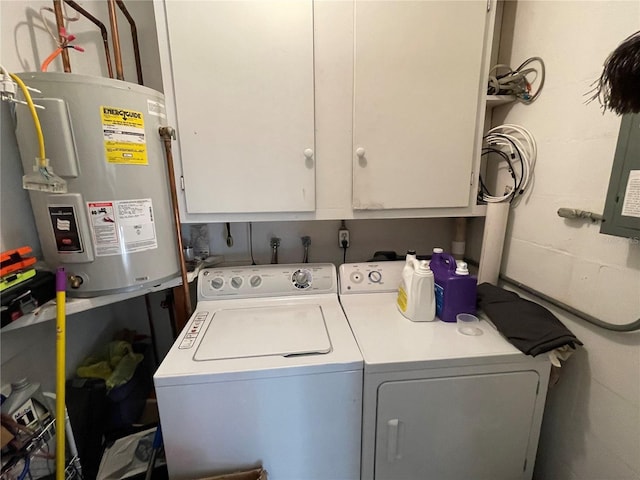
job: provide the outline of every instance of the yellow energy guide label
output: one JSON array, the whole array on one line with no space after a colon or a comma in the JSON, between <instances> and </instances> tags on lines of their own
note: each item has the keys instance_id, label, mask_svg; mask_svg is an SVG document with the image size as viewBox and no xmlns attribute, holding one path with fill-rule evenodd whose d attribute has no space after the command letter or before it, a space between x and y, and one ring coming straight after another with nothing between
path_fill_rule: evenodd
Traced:
<instances>
[{"instance_id":1,"label":"yellow energy guide label","mask_svg":"<svg viewBox=\"0 0 640 480\"><path fill-rule=\"evenodd\" d=\"M148 165L146 142L143 113L118 107L100 106L105 149L107 163L123 164Z\"/></svg>"}]
</instances>

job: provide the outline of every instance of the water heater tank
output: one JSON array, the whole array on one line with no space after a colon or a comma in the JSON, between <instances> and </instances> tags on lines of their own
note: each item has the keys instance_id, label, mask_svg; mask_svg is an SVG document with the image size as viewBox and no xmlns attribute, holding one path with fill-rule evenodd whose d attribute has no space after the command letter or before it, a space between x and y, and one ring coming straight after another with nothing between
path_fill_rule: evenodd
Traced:
<instances>
[{"instance_id":1,"label":"water heater tank","mask_svg":"<svg viewBox=\"0 0 640 480\"><path fill-rule=\"evenodd\" d=\"M55 173L66 180L69 193L61 194L33 191L29 193L45 261L50 267L64 266L68 276L67 290L70 295L84 297L131 291L159 284L179 275L179 264L167 169L162 141L158 133L159 126L165 123L164 95L149 88L117 80L73 74L35 72L18 74L27 86L41 91L33 94L34 104L44 106L38 112L45 140L46 154ZM38 144L33 121L27 107L18 104L16 108L16 135L25 173L31 173L38 153Z\"/></svg>"}]
</instances>

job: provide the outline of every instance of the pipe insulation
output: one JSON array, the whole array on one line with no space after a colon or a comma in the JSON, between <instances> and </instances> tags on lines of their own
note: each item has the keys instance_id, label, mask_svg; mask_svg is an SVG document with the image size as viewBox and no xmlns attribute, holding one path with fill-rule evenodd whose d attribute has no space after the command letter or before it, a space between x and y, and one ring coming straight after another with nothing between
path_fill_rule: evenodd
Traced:
<instances>
[{"instance_id":1,"label":"pipe insulation","mask_svg":"<svg viewBox=\"0 0 640 480\"><path fill-rule=\"evenodd\" d=\"M510 207L510 203L506 202L499 203L488 203L483 236L478 276L478 284L486 282L497 285L499 275Z\"/></svg>"}]
</instances>

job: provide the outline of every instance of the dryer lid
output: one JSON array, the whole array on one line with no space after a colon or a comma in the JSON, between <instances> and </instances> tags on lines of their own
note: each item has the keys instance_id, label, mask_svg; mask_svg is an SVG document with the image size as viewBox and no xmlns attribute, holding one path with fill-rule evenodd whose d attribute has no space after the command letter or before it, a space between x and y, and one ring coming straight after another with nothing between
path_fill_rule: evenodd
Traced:
<instances>
[{"instance_id":1,"label":"dryer lid","mask_svg":"<svg viewBox=\"0 0 640 480\"><path fill-rule=\"evenodd\" d=\"M204 361L265 356L285 356L311 354L324 354L331 351L331 345L321 305L306 305L286 305L267 307L224 309L216 311L206 332L194 356L195 361Z\"/></svg>"}]
</instances>

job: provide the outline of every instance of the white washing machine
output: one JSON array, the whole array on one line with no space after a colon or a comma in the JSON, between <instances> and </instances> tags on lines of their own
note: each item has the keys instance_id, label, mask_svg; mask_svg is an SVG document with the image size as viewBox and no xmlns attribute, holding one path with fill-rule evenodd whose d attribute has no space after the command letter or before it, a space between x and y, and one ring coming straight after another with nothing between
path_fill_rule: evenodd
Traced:
<instances>
[{"instance_id":1,"label":"white washing machine","mask_svg":"<svg viewBox=\"0 0 640 480\"><path fill-rule=\"evenodd\" d=\"M344 264L339 269L340 300L364 358L362 480L524 480L532 477L551 364L545 356L537 358L525 356L504 339L492 325L482 319L479 325L482 335L468 336L458 332L457 325L440 321L414 323L402 316L395 305L404 262Z\"/></svg>"},{"instance_id":2,"label":"white washing machine","mask_svg":"<svg viewBox=\"0 0 640 480\"><path fill-rule=\"evenodd\" d=\"M204 269L198 275L198 300L196 310L154 376L169 473L172 479L195 478L262 465L268 472L270 480L300 480L359 479L360 472L363 360L338 300L336 268L330 264L303 264L216 268Z\"/></svg>"}]
</instances>

